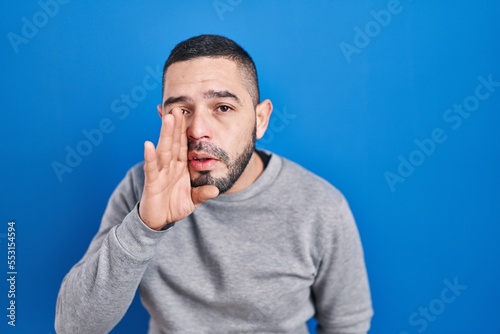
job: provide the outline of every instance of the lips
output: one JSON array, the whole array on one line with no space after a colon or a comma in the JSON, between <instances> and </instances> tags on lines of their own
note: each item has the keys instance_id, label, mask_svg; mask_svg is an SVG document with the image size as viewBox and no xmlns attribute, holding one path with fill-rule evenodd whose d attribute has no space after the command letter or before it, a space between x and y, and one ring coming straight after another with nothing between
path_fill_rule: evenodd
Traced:
<instances>
[{"instance_id":1,"label":"lips","mask_svg":"<svg viewBox=\"0 0 500 334\"><path fill-rule=\"evenodd\" d=\"M211 170L216 167L215 166L219 160L212 156L208 154L204 153L190 152L188 155L189 166L193 169L199 171L204 171Z\"/></svg>"}]
</instances>

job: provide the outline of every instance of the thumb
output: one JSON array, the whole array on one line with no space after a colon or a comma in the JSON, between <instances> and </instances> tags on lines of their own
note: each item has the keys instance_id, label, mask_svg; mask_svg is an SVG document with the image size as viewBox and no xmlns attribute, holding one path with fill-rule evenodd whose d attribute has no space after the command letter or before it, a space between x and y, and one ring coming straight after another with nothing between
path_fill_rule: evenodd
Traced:
<instances>
[{"instance_id":1,"label":"thumb","mask_svg":"<svg viewBox=\"0 0 500 334\"><path fill-rule=\"evenodd\" d=\"M216 186L210 185L204 185L206 186L195 187L197 188L192 188L191 193L192 200L195 206L197 206L202 203L210 199L212 199L218 196L219 194L219 190Z\"/></svg>"}]
</instances>

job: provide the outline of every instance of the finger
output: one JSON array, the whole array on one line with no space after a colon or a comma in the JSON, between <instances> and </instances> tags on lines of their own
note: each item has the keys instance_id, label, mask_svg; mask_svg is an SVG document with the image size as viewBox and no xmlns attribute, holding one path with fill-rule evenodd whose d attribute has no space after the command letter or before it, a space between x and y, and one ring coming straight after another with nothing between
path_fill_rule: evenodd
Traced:
<instances>
[{"instance_id":1,"label":"finger","mask_svg":"<svg viewBox=\"0 0 500 334\"><path fill-rule=\"evenodd\" d=\"M164 113L162 120L162 125L159 138L158 144L156 150L157 157L159 161L157 162L157 166L160 170L165 167L168 167L172 158L173 129L174 127L174 116L168 113Z\"/></svg>"},{"instance_id":2,"label":"finger","mask_svg":"<svg viewBox=\"0 0 500 334\"><path fill-rule=\"evenodd\" d=\"M182 122L182 120L184 117L182 114L182 110L179 108L175 108L172 110L172 114L174 118L173 134L172 145L172 159L173 161L177 161L179 160L181 145Z\"/></svg>"},{"instance_id":3,"label":"finger","mask_svg":"<svg viewBox=\"0 0 500 334\"><path fill-rule=\"evenodd\" d=\"M179 161L183 162L187 162L188 147L187 142L187 131L186 120L184 116L182 114L181 121L181 129L180 146L179 157Z\"/></svg>"},{"instance_id":4,"label":"finger","mask_svg":"<svg viewBox=\"0 0 500 334\"><path fill-rule=\"evenodd\" d=\"M195 206L197 206L202 203L210 199L212 199L218 196L219 194L219 190L216 186L210 185L204 185L206 186L195 187L197 188L192 188L191 194L192 200Z\"/></svg>"},{"instance_id":5,"label":"finger","mask_svg":"<svg viewBox=\"0 0 500 334\"><path fill-rule=\"evenodd\" d=\"M155 148L153 143L147 140L144 144L144 158L145 162L144 164L145 180L146 184L152 183L156 181L158 177L157 155L156 154Z\"/></svg>"}]
</instances>

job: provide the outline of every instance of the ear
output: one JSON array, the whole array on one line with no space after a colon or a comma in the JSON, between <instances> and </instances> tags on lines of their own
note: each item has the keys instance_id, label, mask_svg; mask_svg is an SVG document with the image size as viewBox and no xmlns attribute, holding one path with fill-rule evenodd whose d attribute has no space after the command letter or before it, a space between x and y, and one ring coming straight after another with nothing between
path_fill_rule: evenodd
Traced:
<instances>
[{"instance_id":1,"label":"ear","mask_svg":"<svg viewBox=\"0 0 500 334\"><path fill-rule=\"evenodd\" d=\"M261 139L264 135L268 126L270 117L273 109L272 103L268 98L260 103L256 107L256 138Z\"/></svg>"},{"instance_id":2,"label":"ear","mask_svg":"<svg viewBox=\"0 0 500 334\"><path fill-rule=\"evenodd\" d=\"M161 114L163 114L162 110L163 111L162 105L160 104L158 104L157 107L158 114L161 119L163 115Z\"/></svg>"}]
</instances>

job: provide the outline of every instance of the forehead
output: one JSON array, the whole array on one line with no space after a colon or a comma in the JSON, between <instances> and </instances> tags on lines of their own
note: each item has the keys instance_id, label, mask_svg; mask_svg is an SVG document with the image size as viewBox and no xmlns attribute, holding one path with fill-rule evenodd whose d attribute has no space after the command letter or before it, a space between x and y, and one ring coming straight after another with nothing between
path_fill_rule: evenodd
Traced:
<instances>
[{"instance_id":1,"label":"forehead","mask_svg":"<svg viewBox=\"0 0 500 334\"><path fill-rule=\"evenodd\" d=\"M176 62L169 66L165 75L164 98L177 95L186 95L193 96L208 90L224 90L235 91L241 94L249 95L244 84L243 76L241 70L235 62L229 59L223 58L214 58L202 57L186 61Z\"/></svg>"}]
</instances>

